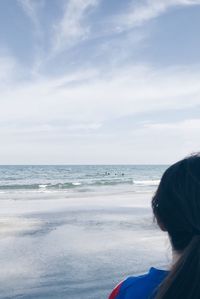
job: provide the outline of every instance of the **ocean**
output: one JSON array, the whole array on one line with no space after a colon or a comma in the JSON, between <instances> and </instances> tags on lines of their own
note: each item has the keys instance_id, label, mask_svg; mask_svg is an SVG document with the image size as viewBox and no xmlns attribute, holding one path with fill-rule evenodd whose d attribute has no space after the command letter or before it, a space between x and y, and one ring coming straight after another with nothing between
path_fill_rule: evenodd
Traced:
<instances>
[{"instance_id":1,"label":"ocean","mask_svg":"<svg viewBox=\"0 0 200 299\"><path fill-rule=\"evenodd\" d=\"M151 199L167 166L163 165L80 165L34 166L0 166L0 265L1 269L0 282L0 298L45 299L49 298L60 299L99 299L107 298L109 293L116 283L130 275L136 275L146 272L150 266L165 267L170 263L170 247L165 234L159 230L153 220L151 209Z\"/></svg>"},{"instance_id":2,"label":"ocean","mask_svg":"<svg viewBox=\"0 0 200 299\"><path fill-rule=\"evenodd\" d=\"M154 166L150 165L84 165L70 165L62 166L0 166L0 191L10 191L14 190L21 191L37 190L42 192L47 191L57 191L61 190L77 192L98 192L105 191L109 192L115 191L118 189L131 190L136 192L139 191L152 190L152 187L158 185L161 176L166 167L163 165L158 165Z\"/></svg>"}]
</instances>

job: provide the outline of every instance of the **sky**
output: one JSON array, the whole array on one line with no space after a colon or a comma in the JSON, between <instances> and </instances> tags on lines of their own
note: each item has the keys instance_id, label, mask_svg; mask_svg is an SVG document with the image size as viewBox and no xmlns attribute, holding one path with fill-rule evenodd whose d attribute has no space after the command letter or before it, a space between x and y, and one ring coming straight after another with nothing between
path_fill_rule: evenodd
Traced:
<instances>
[{"instance_id":1,"label":"sky","mask_svg":"<svg viewBox=\"0 0 200 299\"><path fill-rule=\"evenodd\" d=\"M0 5L0 164L169 164L189 154L200 150L200 4L200 0L48 0L1 0Z\"/></svg>"}]
</instances>

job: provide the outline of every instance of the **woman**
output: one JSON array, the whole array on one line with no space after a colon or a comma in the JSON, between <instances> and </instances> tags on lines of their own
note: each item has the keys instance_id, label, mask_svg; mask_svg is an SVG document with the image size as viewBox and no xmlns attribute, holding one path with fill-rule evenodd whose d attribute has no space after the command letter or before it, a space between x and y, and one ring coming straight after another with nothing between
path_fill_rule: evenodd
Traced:
<instances>
[{"instance_id":1,"label":"woman","mask_svg":"<svg viewBox=\"0 0 200 299\"><path fill-rule=\"evenodd\" d=\"M136 277L130 277L117 286L110 295L109 299L145 299L149 298L160 299L200 299L200 155L193 155L178 162L168 168L163 175L158 188L152 200L152 207L154 215L159 226L163 231L167 231L171 242L173 255L173 265L169 271L159 270L152 267L148 274Z\"/></svg>"}]
</instances>

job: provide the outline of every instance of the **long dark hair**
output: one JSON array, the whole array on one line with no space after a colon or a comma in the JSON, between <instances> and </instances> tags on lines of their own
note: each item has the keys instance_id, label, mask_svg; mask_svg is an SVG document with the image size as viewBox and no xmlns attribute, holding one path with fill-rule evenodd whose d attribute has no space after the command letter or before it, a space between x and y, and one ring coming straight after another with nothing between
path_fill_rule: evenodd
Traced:
<instances>
[{"instance_id":1,"label":"long dark hair","mask_svg":"<svg viewBox=\"0 0 200 299\"><path fill-rule=\"evenodd\" d=\"M173 248L176 252L180 253L180 257L174 265L166 278L158 289L155 299L200 299L200 155L196 154L186 158L176 163L168 168L163 175L157 190L152 200L152 206L153 212L158 224L163 230L167 231Z\"/></svg>"}]
</instances>

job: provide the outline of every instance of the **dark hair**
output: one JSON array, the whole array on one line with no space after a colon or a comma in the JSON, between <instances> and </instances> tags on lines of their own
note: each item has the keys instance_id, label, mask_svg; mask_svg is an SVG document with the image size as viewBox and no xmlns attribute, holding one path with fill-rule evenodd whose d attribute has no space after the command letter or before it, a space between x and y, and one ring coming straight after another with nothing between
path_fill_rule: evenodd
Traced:
<instances>
[{"instance_id":1,"label":"dark hair","mask_svg":"<svg viewBox=\"0 0 200 299\"><path fill-rule=\"evenodd\" d=\"M186 158L176 163L168 168L163 175L157 190L152 200L152 206L153 212L159 226L164 230L168 232L173 249L181 254L180 257L163 282L159 287L155 299L200 299L200 155L196 154Z\"/></svg>"}]
</instances>

